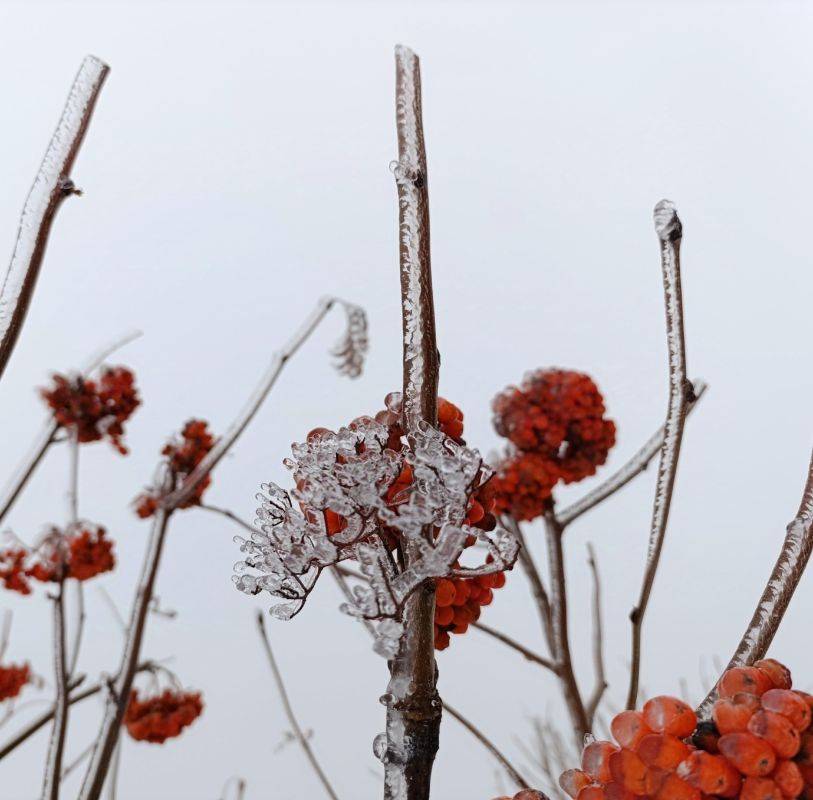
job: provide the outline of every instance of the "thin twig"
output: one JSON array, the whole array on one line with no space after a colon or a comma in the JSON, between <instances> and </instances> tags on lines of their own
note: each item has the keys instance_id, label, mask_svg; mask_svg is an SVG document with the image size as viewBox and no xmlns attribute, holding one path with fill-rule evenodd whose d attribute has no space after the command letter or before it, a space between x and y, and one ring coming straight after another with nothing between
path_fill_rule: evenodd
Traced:
<instances>
[{"instance_id":1,"label":"thin twig","mask_svg":"<svg viewBox=\"0 0 813 800\"><path fill-rule=\"evenodd\" d=\"M582 498L557 513L557 520L564 529L582 515L592 509L626 485L634 478L646 470L652 460L660 451L664 443L665 426L662 426L620 469ZM694 399L689 402L686 410L687 416L692 412L708 387L704 381L698 379L693 382Z\"/></svg>"},{"instance_id":2,"label":"thin twig","mask_svg":"<svg viewBox=\"0 0 813 800\"><path fill-rule=\"evenodd\" d=\"M664 542L688 407L693 401L693 388L687 376L680 261L680 247L682 236L682 225L672 202L663 200L656 205L654 213L655 228L660 244L665 301L669 373L669 399L663 444L661 448L647 558L641 591L637 605L630 614L632 626L632 651L629 689L626 708L633 709L637 703L639 686L642 624L653 586Z\"/></svg>"},{"instance_id":3,"label":"thin twig","mask_svg":"<svg viewBox=\"0 0 813 800\"><path fill-rule=\"evenodd\" d=\"M490 752L505 770L514 782L518 785L520 789L529 789L530 786L527 781L500 750L495 746L491 740L486 737L484 733L458 711L444 701L443 708L472 734Z\"/></svg>"},{"instance_id":4,"label":"thin twig","mask_svg":"<svg viewBox=\"0 0 813 800\"><path fill-rule=\"evenodd\" d=\"M608 686L604 662L603 647L603 628L601 594L601 583L595 551L592 543L587 543L588 561L593 579L593 653L595 676L596 681L594 690L586 705L587 722L592 730L597 709Z\"/></svg>"},{"instance_id":5,"label":"thin twig","mask_svg":"<svg viewBox=\"0 0 813 800\"><path fill-rule=\"evenodd\" d=\"M354 603L354 598L350 587L347 582L345 568L339 565L333 565L330 570L340 589L348 603ZM364 625L370 635L375 637L376 633L374 624L368 619L360 616L360 620ZM367 579L362 576L365 581Z\"/></svg>"},{"instance_id":6,"label":"thin twig","mask_svg":"<svg viewBox=\"0 0 813 800\"><path fill-rule=\"evenodd\" d=\"M480 630L518 652L526 659L542 666L558 675L556 664L551 660L539 655L505 634L481 622L477 621L470 626Z\"/></svg>"},{"instance_id":7,"label":"thin twig","mask_svg":"<svg viewBox=\"0 0 813 800\"><path fill-rule=\"evenodd\" d=\"M231 521L248 531L253 533L257 533L258 529L228 509L205 503L200 503L197 508L226 517Z\"/></svg>"},{"instance_id":8,"label":"thin twig","mask_svg":"<svg viewBox=\"0 0 813 800\"><path fill-rule=\"evenodd\" d=\"M274 657L270 642L265 626L263 612L257 611L257 622L260 635L283 705L289 723L296 738L327 794L333 800L339 800L328 779L316 758L311 747L298 722L293 711L283 680L281 673Z\"/></svg>"},{"instance_id":9,"label":"thin twig","mask_svg":"<svg viewBox=\"0 0 813 800\"><path fill-rule=\"evenodd\" d=\"M562 531L557 522L553 510L545 512L545 527L551 582L551 612L553 635L552 649L569 714L577 742L582 742L590 727L584 705L574 673L569 641L566 579L562 541Z\"/></svg>"},{"instance_id":10,"label":"thin twig","mask_svg":"<svg viewBox=\"0 0 813 800\"><path fill-rule=\"evenodd\" d=\"M12 611L8 609L3 611L2 625L0 625L0 662L2 662L9 644L11 627L13 615Z\"/></svg>"},{"instance_id":11,"label":"thin twig","mask_svg":"<svg viewBox=\"0 0 813 800\"><path fill-rule=\"evenodd\" d=\"M776 633L813 552L813 458L811 458L804 492L797 514L788 526L779 556L767 582L750 622L727 667L746 666L764 657ZM716 686L710 692L698 709L698 716L707 718L716 696Z\"/></svg>"},{"instance_id":12,"label":"thin twig","mask_svg":"<svg viewBox=\"0 0 813 800\"><path fill-rule=\"evenodd\" d=\"M70 659L70 664L68 670L68 675L73 676L76 671L86 619L86 615L83 582L77 580L73 581L74 585L76 601L76 614L77 618L74 633Z\"/></svg>"},{"instance_id":13,"label":"thin twig","mask_svg":"<svg viewBox=\"0 0 813 800\"><path fill-rule=\"evenodd\" d=\"M79 766L89 756L93 749L94 743L92 742L82 750L62 771L60 781L64 782L69 775Z\"/></svg>"},{"instance_id":14,"label":"thin twig","mask_svg":"<svg viewBox=\"0 0 813 800\"><path fill-rule=\"evenodd\" d=\"M100 91L109 69L103 62L92 56L86 56L73 83L61 116L24 205L12 258L0 292L0 378L6 368L20 333L36 284L52 224L58 209L66 197L78 193L70 179L70 173L84 138Z\"/></svg>"},{"instance_id":15,"label":"thin twig","mask_svg":"<svg viewBox=\"0 0 813 800\"><path fill-rule=\"evenodd\" d=\"M107 780L107 800L116 800L118 781L118 777L120 768L122 744L120 735L116 745L112 759L110 771Z\"/></svg>"}]
</instances>

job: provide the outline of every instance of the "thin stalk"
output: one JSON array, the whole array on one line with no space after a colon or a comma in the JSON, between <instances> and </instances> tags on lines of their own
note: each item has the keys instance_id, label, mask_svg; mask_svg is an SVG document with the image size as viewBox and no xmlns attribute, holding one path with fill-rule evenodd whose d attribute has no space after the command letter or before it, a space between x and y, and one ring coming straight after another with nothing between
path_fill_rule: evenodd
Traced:
<instances>
[{"instance_id":1,"label":"thin stalk","mask_svg":"<svg viewBox=\"0 0 813 800\"><path fill-rule=\"evenodd\" d=\"M597 709L608 686L604 662L603 645L604 636L603 629L601 593L601 583L595 551L592 543L587 543L588 561L593 579L593 655L595 675L595 688L586 706L586 712L589 726L592 729Z\"/></svg>"},{"instance_id":2,"label":"thin stalk","mask_svg":"<svg viewBox=\"0 0 813 800\"><path fill-rule=\"evenodd\" d=\"M478 629L501 642L522 655L526 659L543 667L558 675L558 669L556 664L551 660L539 655L505 634L481 622L477 621L472 623L471 627Z\"/></svg>"},{"instance_id":3,"label":"thin stalk","mask_svg":"<svg viewBox=\"0 0 813 800\"><path fill-rule=\"evenodd\" d=\"M660 246L665 301L669 375L669 401L660 456L647 559L639 600L630 615L632 626L632 653L627 708L632 710L637 703L640 675L642 626L658 567L665 537L688 408L693 401L693 387L687 376L680 260L680 246L682 238L682 224L672 203L663 199L656 205L654 213L655 227Z\"/></svg>"},{"instance_id":4,"label":"thin stalk","mask_svg":"<svg viewBox=\"0 0 813 800\"><path fill-rule=\"evenodd\" d=\"M265 627L263 613L258 610L257 615L257 622L260 635L285 712L294 735L326 792L332 800L338 800L337 796L321 766L315 756L312 749L297 720L292 708L284 683L282 676L272 651L269 638Z\"/></svg>"}]
</instances>

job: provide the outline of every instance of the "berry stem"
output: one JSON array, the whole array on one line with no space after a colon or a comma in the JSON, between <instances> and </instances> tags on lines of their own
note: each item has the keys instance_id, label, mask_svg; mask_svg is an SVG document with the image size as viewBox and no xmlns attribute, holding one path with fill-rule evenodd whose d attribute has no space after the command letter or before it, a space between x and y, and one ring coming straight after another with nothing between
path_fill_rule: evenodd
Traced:
<instances>
[{"instance_id":1,"label":"berry stem","mask_svg":"<svg viewBox=\"0 0 813 800\"><path fill-rule=\"evenodd\" d=\"M318 761L310 745L297 720L290 702L279 667L275 659L265 625L263 611L257 611L257 621L260 637L279 693L283 704L284 710L295 737L324 788L328 796L333 800L338 800L336 793Z\"/></svg>"},{"instance_id":2,"label":"berry stem","mask_svg":"<svg viewBox=\"0 0 813 800\"><path fill-rule=\"evenodd\" d=\"M792 597L799 583L813 551L813 456L809 465L806 483L799 508L793 520L789 523L780 553L757 605L751 620L726 669L742 666L749 666L765 656L786 612ZM699 718L708 718L711 708L717 696L716 684L697 710Z\"/></svg>"},{"instance_id":3,"label":"berry stem","mask_svg":"<svg viewBox=\"0 0 813 800\"><path fill-rule=\"evenodd\" d=\"M592 543L587 543L588 560L593 580L593 653L596 684L593 692L586 705L586 711L589 728L592 728L596 712L608 685L604 663L603 642L604 637L602 616L601 583L595 551Z\"/></svg>"},{"instance_id":4,"label":"berry stem","mask_svg":"<svg viewBox=\"0 0 813 800\"><path fill-rule=\"evenodd\" d=\"M536 653L500 631L478 621L471 623L471 627L478 629L501 642L519 653L526 659L543 667L558 675L559 673L557 666L554 662Z\"/></svg>"},{"instance_id":5,"label":"berry stem","mask_svg":"<svg viewBox=\"0 0 813 800\"><path fill-rule=\"evenodd\" d=\"M695 400L693 387L687 376L680 261L680 246L682 238L682 224L672 203L663 199L655 206L654 217L656 232L659 238L664 289L669 373L669 400L660 455L647 558L639 600L630 615L632 626L632 650L629 688L626 707L633 710L637 702L640 676L642 626L658 567L665 537L687 413L690 406Z\"/></svg>"},{"instance_id":6,"label":"berry stem","mask_svg":"<svg viewBox=\"0 0 813 800\"><path fill-rule=\"evenodd\" d=\"M61 116L47 149L23 209L12 258L0 292L0 379L8 363L22 328L35 288L53 221L64 199L74 193L70 173L88 128L99 93L109 70L108 66L93 56L87 56L82 63L71 88Z\"/></svg>"}]
</instances>

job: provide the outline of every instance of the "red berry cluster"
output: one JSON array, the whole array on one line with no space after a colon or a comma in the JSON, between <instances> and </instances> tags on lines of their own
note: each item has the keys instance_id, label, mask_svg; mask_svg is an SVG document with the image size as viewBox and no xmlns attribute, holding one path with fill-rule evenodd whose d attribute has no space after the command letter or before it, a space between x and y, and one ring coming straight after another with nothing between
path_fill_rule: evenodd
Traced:
<instances>
[{"instance_id":1,"label":"red berry cluster","mask_svg":"<svg viewBox=\"0 0 813 800\"><path fill-rule=\"evenodd\" d=\"M205 420L191 419L184 424L179 437L175 437L166 443L161 452L167 459L169 468L172 474L174 486L179 486L215 445L215 438L208 428L208 424ZM161 491L156 488L150 488L135 499L134 508L139 518L148 518L154 515L161 501ZM189 498L182 503L178 508L189 508L200 504L204 493L211 483L211 475L207 475L204 479L200 481Z\"/></svg>"},{"instance_id":2,"label":"red berry cluster","mask_svg":"<svg viewBox=\"0 0 813 800\"><path fill-rule=\"evenodd\" d=\"M479 619L482 607L490 604L493 599L493 590L501 588L505 585L506 579L503 572L471 578L438 579L436 588L435 633L435 649L445 650L450 645L450 634L466 634L469 625Z\"/></svg>"},{"instance_id":3,"label":"red berry cluster","mask_svg":"<svg viewBox=\"0 0 813 800\"><path fill-rule=\"evenodd\" d=\"M0 665L0 702L13 698L19 695L23 687L32 681L32 677L29 664L24 664L20 666L12 665L4 666Z\"/></svg>"},{"instance_id":4,"label":"red berry cluster","mask_svg":"<svg viewBox=\"0 0 813 800\"><path fill-rule=\"evenodd\" d=\"M517 793L513 797L505 796L501 796L494 799L495 800L548 800L547 796L542 792L530 789L524 789Z\"/></svg>"},{"instance_id":5,"label":"red berry cluster","mask_svg":"<svg viewBox=\"0 0 813 800\"><path fill-rule=\"evenodd\" d=\"M141 403L135 383L134 375L127 367L105 368L98 381L76 376L53 375L53 386L39 391L41 395L51 409L56 423L62 427L75 429L79 443L85 443L99 441L106 437L121 454L127 454L127 449L121 441L124 434L124 424Z\"/></svg>"},{"instance_id":6,"label":"red berry cluster","mask_svg":"<svg viewBox=\"0 0 813 800\"><path fill-rule=\"evenodd\" d=\"M548 506L553 488L557 482L571 483L592 475L606 460L609 451L615 442L615 423L604 417L605 409L603 398L594 381L587 375L573 371L551 368L528 373L520 387L509 386L492 401L495 431L510 441L514 448L499 467L495 482L498 512L509 513L517 519L530 520L542 515Z\"/></svg>"},{"instance_id":7,"label":"red berry cluster","mask_svg":"<svg viewBox=\"0 0 813 800\"><path fill-rule=\"evenodd\" d=\"M56 528L51 529L39 547L31 551L20 547L8 548L0 552L0 579L7 589L26 595L31 593L31 581L56 582L62 577L85 581L114 569L116 561L113 551L114 543L108 538L105 527L83 523L76 532L66 535Z\"/></svg>"},{"instance_id":8,"label":"red berry cluster","mask_svg":"<svg viewBox=\"0 0 813 800\"><path fill-rule=\"evenodd\" d=\"M186 692L167 689L158 695L140 699L137 690L132 690L123 722L130 736L135 740L161 744L168 739L179 736L184 728L192 724L203 711L202 697L200 692Z\"/></svg>"},{"instance_id":9,"label":"red berry cluster","mask_svg":"<svg viewBox=\"0 0 813 800\"><path fill-rule=\"evenodd\" d=\"M813 712L813 696L791 689L791 673L780 663L770 659L756 662L754 666L729 669L717 684L719 698L714 705L711 720L698 723L693 709L674 697L659 696L648 701L641 711L623 711L610 724L616 742L594 741L583 749L581 769L565 771L560 778L560 787L571 797L580 800L633 800L642 796L652 800L703 800L710 796L746 800L791 800L813 791L813 733L807 733Z\"/></svg>"}]
</instances>

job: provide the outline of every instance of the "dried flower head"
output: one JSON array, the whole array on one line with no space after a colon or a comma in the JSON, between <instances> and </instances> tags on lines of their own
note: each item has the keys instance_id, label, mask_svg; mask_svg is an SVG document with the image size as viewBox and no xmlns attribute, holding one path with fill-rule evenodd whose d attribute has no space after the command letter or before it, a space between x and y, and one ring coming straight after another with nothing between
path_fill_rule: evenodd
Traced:
<instances>
[{"instance_id":1,"label":"dried flower head","mask_svg":"<svg viewBox=\"0 0 813 800\"><path fill-rule=\"evenodd\" d=\"M184 425L180 433L168 441L162 449L171 478L171 490L178 488L212 448L216 441L205 420L190 419ZM162 497L162 491L153 485L135 499L133 506L136 513L141 519L153 516L159 507ZM200 505L204 493L211 483L211 475L207 475L197 485L194 491L178 508L187 508Z\"/></svg>"},{"instance_id":2,"label":"dried flower head","mask_svg":"<svg viewBox=\"0 0 813 800\"><path fill-rule=\"evenodd\" d=\"M507 438L521 451L535 453L551 461L561 479L566 483L577 481L594 474L597 468L605 462L609 451L615 442L615 423L604 418L605 408L602 396L596 385L589 376L573 371L552 368L540 370L527 374L520 387L508 387L493 400L494 426L498 433Z\"/></svg>"},{"instance_id":3,"label":"dried flower head","mask_svg":"<svg viewBox=\"0 0 813 800\"><path fill-rule=\"evenodd\" d=\"M140 404L140 400L133 373L125 367L104 368L98 380L87 379L79 375L68 376L54 374L52 387L39 391L52 411L55 421L62 427L75 429L79 443L97 442L106 437L120 453L127 454L127 449L121 441L124 434L124 424Z\"/></svg>"},{"instance_id":4,"label":"dried flower head","mask_svg":"<svg viewBox=\"0 0 813 800\"><path fill-rule=\"evenodd\" d=\"M19 695L25 685L33 681L30 667L27 663L19 666L11 664L4 666L0 665L0 702L16 697Z\"/></svg>"},{"instance_id":5,"label":"dried flower head","mask_svg":"<svg viewBox=\"0 0 813 800\"><path fill-rule=\"evenodd\" d=\"M172 689L167 689L157 695L141 698L137 690L132 690L123 721L129 735L137 741L146 741L151 743L162 744L168 739L177 737L202 714L203 708L202 696L200 692L189 692Z\"/></svg>"}]
</instances>

